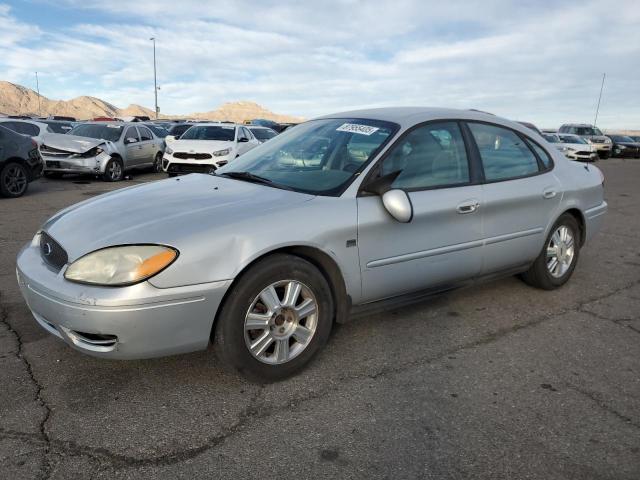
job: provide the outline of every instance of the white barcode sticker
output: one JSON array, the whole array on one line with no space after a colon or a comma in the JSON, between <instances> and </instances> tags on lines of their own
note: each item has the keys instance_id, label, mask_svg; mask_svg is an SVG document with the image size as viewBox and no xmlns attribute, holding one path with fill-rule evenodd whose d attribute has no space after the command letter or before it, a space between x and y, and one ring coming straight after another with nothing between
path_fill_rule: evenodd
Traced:
<instances>
[{"instance_id":1,"label":"white barcode sticker","mask_svg":"<svg viewBox=\"0 0 640 480\"><path fill-rule=\"evenodd\" d=\"M336 129L336 131L356 133L369 136L378 130L380 128L366 125L346 123Z\"/></svg>"}]
</instances>

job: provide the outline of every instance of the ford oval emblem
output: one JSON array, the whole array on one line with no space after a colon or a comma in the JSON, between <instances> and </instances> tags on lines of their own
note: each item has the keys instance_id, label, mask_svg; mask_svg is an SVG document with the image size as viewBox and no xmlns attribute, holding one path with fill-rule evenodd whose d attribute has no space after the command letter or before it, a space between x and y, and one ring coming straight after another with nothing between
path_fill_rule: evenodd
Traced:
<instances>
[{"instance_id":1,"label":"ford oval emblem","mask_svg":"<svg viewBox=\"0 0 640 480\"><path fill-rule=\"evenodd\" d=\"M52 247L50 243L49 244L48 242L44 244L43 250L44 255L47 256L51 255L52 251Z\"/></svg>"}]
</instances>

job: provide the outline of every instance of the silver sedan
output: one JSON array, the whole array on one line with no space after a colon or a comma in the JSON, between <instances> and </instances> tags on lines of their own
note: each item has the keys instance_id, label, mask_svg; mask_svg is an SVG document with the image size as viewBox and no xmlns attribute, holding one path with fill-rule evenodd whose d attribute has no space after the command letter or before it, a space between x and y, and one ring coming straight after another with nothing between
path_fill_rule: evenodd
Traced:
<instances>
[{"instance_id":1,"label":"silver sedan","mask_svg":"<svg viewBox=\"0 0 640 480\"><path fill-rule=\"evenodd\" d=\"M21 291L39 325L81 352L108 358L128 359L168 355L205 349L212 340L221 360L255 379L276 380L292 374L305 366L327 341L333 323L345 321L353 310L442 291L500 275L520 274L526 283L544 289L556 289L569 280L577 264L580 248L600 229L606 212L603 175L595 166L571 162L536 133L516 123L480 112L421 108L388 108L341 113L308 121L259 146L213 174L196 174L135 186L95 198L63 210L47 221L18 256L17 271Z\"/></svg>"}]
</instances>

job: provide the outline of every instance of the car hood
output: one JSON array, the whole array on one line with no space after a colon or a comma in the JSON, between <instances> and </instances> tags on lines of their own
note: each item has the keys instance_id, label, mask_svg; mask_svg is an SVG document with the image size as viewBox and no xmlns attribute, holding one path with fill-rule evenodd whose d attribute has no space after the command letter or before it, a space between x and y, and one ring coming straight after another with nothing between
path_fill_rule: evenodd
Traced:
<instances>
[{"instance_id":1,"label":"car hood","mask_svg":"<svg viewBox=\"0 0 640 480\"><path fill-rule=\"evenodd\" d=\"M72 135L64 134L49 133L43 137L43 145L59 150L67 151L75 153L84 153L106 142L102 139L96 139Z\"/></svg>"},{"instance_id":2,"label":"car hood","mask_svg":"<svg viewBox=\"0 0 640 480\"><path fill-rule=\"evenodd\" d=\"M588 138L592 141L598 143L608 143L608 141L607 137L603 136L599 136L595 135L596 136L590 136L586 137Z\"/></svg>"},{"instance_id":3,"label":"car hood","mask_svg":"<svg viewBox=\"0 0 640 480\"><path fill-rule=\"evenodd\" d=\"M208 242L214 243L216 228L242 221L256 224L257 230L264 212L276 208L283 210L314 198L314 196L228 178L202 174L192 174L186 176L159 181L131 187L99 196L72 206L56 214L42 227L65 248L71 261L91 251L109 246L136 243L153 243L170 245L178 249L204 239Z\"/></svg>"},{"instance_id":4,"label":"car hood","mask_svg":"<svg viewBox=\"0 0 640 480\"><path fill-rule=\"evenodd\" d=\"M200 140L177 140L168 144L176 152L201 153L209 153L234 147L234 142L228 141Z\"/></svg>"}]
</instances>

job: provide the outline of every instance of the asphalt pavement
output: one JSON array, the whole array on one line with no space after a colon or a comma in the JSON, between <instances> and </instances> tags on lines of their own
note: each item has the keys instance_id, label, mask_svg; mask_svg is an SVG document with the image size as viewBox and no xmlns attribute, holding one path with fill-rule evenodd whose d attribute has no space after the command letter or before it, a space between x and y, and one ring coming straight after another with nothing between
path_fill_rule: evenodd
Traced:
<instances>
[{"instance_id":1,"label":"asphalt pavement","mask_svg":"<svg viewBox=\"0 0 640 480\"><path fill-rule=\"evenodd\" d=\"M567 285L553 293L534 289L513 277L459 290L419 304L373 314L336 327L328 345L308 369L290 380L261 386L218 368L214 350L147 361L108 361L91 358L69 348L36 325L19 293L14 272L16 254L48 217L65 206L114 189L163 177L157 174L134 175L133 180L112 184L82 177L35 181L24 198L0 201L0 479L227 478L546 479L640 479L640 160L612 159L598 162L606 177L606 195L610 208L603 231L583 249L573 277Z\"/></svg>"}]
</instances>

